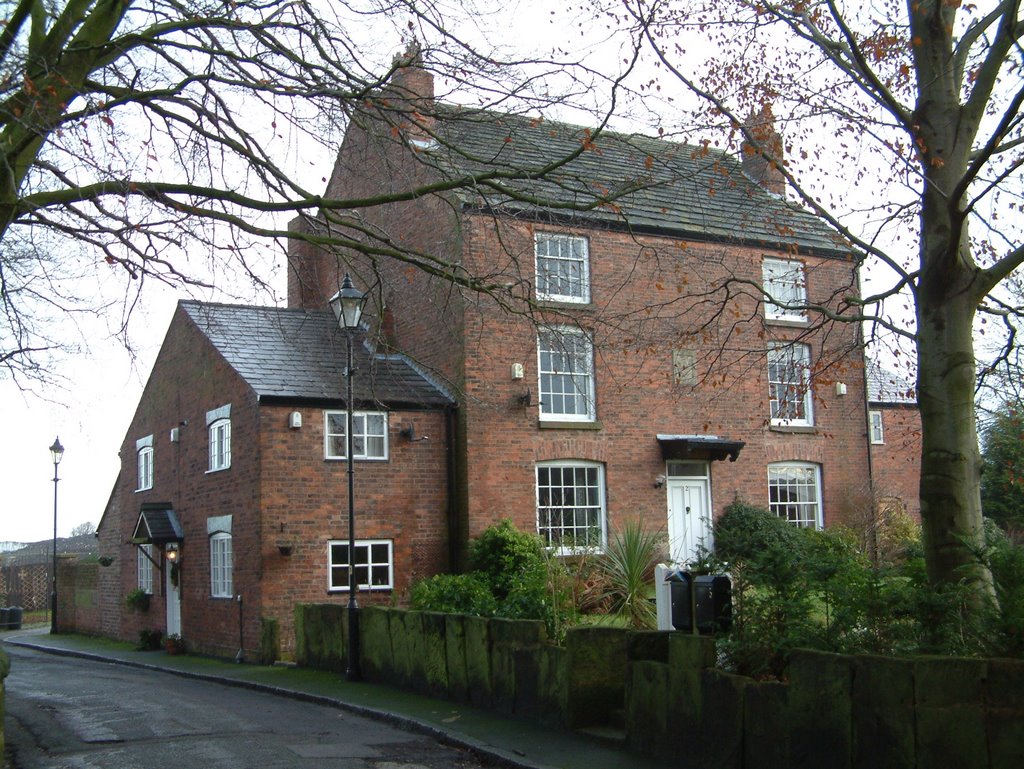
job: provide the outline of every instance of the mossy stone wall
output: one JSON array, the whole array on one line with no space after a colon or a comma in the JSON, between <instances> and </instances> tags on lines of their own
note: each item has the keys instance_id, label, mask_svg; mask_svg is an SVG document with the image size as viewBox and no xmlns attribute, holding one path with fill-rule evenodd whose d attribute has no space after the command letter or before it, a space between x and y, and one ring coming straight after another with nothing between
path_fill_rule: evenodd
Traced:
<instances>
[{"instance_id":1,"label":"mossy stone wall","mask_svg":"<svg viewBox=\"0 0 1024 769\"><path fill-rule=\"evenodd\" d=\"M793 653L785 682L752 680L715 669L716 649L712 639L680 633L636 633L610 628L582 628L569 631L561 647L548 642L542 623L369 607L361 610L361 660L364 679L397 684L432 696L466 702L564 729L609 724L624 718L628 745L637 752L667 758L677 769L776 769L783 766L812 766L816 769L873 769L892 766L925 769L1020 769L1024 738L1024 661L932 658L897 659L803 651ZM345 607L316 605L296 607L296 658L304 666L343 670L347 629Z\"/></svg>"}]
</instances>

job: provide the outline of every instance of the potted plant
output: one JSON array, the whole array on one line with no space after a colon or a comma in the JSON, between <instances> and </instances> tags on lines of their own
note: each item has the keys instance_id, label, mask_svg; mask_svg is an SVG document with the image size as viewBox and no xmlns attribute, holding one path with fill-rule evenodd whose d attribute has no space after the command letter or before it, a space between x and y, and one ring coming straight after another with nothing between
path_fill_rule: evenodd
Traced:
<instances>
[{"instance_id":1,"label":"potted plant","mask_svg":"<svg viewBox=\"0 0 1024 769\"><path fill-rule=\"evenodd\" d=\"M179 634L174 633L167 635L164 642L167 653L172 655L183 654L185 650L185 642Z\"/></svg>"},{"instance_id":2,"label":"potted plant","mask_svg":"<svg viewBox=\"0 0 1024 769\"><path fill-rule=\"evenodd\" d=\"M128 593L125 598L125 604L130 609L138 611L147 611L150 606L150 594L140 588L136 588Z\"/></svg>"}]
</instances>

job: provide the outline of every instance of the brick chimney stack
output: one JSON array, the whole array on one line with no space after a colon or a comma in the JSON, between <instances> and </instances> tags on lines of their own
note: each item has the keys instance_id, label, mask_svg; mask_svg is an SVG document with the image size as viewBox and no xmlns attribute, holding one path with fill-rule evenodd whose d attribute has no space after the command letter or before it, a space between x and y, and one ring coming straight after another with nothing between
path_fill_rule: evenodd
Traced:
<instances>
[{"instance_id":1,"label":"brick chimney stack","mask_svg":"<svg viewBox=\"0 0 1024 769\"><path fill-rule=\"evenodd\" d=\"M783 146L781 137L775 128L775 123L770 105L765 104L759 113L752 110L743 124L756 141L756 145L745 137L741 145L741 163L743 172L747 177L772 194L784 196L786 183L778 165L783 162Z\"/></svg>"},{"instance_id":2,"label":"brick chimney stack","mask_svg":"<svg viewBox=\"0 0 1024 769\"><path fill-rule=\"evenodd\" d=\"M385 89L388 96L393 101L392 106L405 116L401 122L410 139L421 139L428 140L428 133L434 126L434 81L433 74L423 66L421 47L417 41L413 41L407 47L404 53L396 56L392 62L395 69Z\"/></svg>"}]
</instances>

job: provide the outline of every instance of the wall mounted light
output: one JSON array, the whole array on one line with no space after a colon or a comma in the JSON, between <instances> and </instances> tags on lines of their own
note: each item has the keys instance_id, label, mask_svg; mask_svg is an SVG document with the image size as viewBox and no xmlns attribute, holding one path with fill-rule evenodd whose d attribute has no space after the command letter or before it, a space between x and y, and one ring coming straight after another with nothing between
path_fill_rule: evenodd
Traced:
<instances>
[{"instance_id":1,"label":"wall mounted light","mask_svg":"<svg viewBox=\"0 0 1024 769\"><path fill-rule=\"evenodd\" d=\"M666 477L664 474L660 474L655 478L654 485L655 488L662 488L666 481Z\"/></svg>"},{"instance_id":2,"label":"wall mounted light","mask_svg":"<svg viewBox=\"0 0 1024 769\"><path fill-rule=\"evenodd\" d=\"M168 562L175 564L180 562L180 551L178 543L171 542L166 545L165 550L165 557Z\"/></svg>"}]
</instances>

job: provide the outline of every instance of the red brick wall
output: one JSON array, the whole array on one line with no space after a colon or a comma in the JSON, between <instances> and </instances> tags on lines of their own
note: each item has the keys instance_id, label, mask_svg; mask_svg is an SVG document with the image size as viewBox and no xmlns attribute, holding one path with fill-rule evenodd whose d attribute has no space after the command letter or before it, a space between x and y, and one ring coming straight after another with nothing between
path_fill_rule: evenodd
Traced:
<instances>
[{"instance_id":1,"label":"red brick wall","mask_svg":"<svg viewBox=\"0 0 1024 769\"><path fill-rule=\"evenodd\" d=\"M882 411L884 444L874 444L870 447L876 498L894 497L900 500L910 514L920 520L920 489L921 429L920 414L915 405L889 405L871 404L870 409Z\"/></svg>"},{"instance_id":2,"label":"red brick wall","mask_svg":"<svg viewBox=\"0 0 1024 769\"><path fill-rule=\"evenodd\" d=\"M184 530L180 571L182 632L192 650L232 657L238 648L239 606L236 600L210 597L210 558L206 520L213 516L232 515L233 592L242 596L244 648L251 658L258 648L261 616L279 620L283 650L289 652L293 641L292 608L297 601L347 601L343 593L328 594L327 540L348 538L346 463L324 460L323 409L302 407L303 427L288 428L288 415L295 407L258 405L252 392L202 337L180 309L176 314L121 449L122 470L100 529L100 553L116 560L100 573L103 589L103 630L108 635L136 641L140 629L166 628L162 576L154 569L154 595L148 612L126 611L122 598L137 585L136 548L129 543L143 502L171 502ZM356 463L357 538L394 539L395 590L360 597L365 603L402 599L411 579L447 568L448 521L444 413L416 411L389 414L389 461ZM208 473L207 411L231 403L231 468ZM136 440L151 434L154 439L154 482L153 489L137 493ZM418 441L412 442L398 435L401 428L414 422ZM280 555L278 543L293 543L291 556ZM170 430L179 426L179 442L170 443Z\"/></svg>"},{"instance_id":3,"label":"red brick wall","mask_svg":"<svg viewBox=\"0 0 1024 769\"><path fill-rule=\"evenodd\" d=\"M275 406L261 409L263 470L261 486L262 508L260 559L263 565L263 615L279 619L283 647L290 652L294 641L292 610L296 603L348 603L347 591L328 591L328 541L349 539L347 462L324 459L324 410L301 407L302 429L288 428L288 414L295 409ZM440 412L390 412L389 417L389 461L355 461L354 466L356 539L393 539L394 590L361 592L358 598L361 605L405 600L411 581L446 570L448 566L448 521L444 414ZM399 434L403 427L415 424L415 442ZM292 547L290 555L280 553L279 544Z\"/></svg>"},{"instance_id":4,"label":"red brick wall","mask_svg":"<svg viewBox=\"0 0 1024 769\"><path fill-rule=\"evenodd\" d=\"M120 450L122 468L100 530L101 555L113 556L117 565L103 581L117 601L107 608L104 624L114 636L136 641L140 629L166 628L166 610L163 574L154 566L154 592L148 612L126 611L122 598L137 585L137 549L129 543L143 503L170 502L183 527L180 574L182 633L193 649L215 653L234 653L237 649L238 627L237 606L234 600L210 597L209 556L207 517L233 515L234 590L243 594L248 605L259 606L258 564L241 556L258 550L258 421L255 397L227 364L207 343L181 309L177 310ZM208 472L208 435L206 411L231 403L231 467L223 472ZM153 488L137 492L136 439L153 434L154 460ZM246 645L256 645L259 617L254 614L246 620ZM170 442L171 428L179 428L179 442ZM154 554L162 564L162 553Z\"/></svg>"},{"instance_id":5,"label":"red brick wall","mask_svg":"<svg viewBox=\"0 0 1024 769\"><path fill-rule=\"evenodd\" d=\"M665 526L666 491L654 487L654 479L666 470L655 434L711 434L747 442L737 461L711 464L713 504L716 515L736 497L767 506L767 463L791 460L821 464L826 526L838 522L843 512L842 498L867 478L866 417L861 355L855 351L857 326L847 323L820 330L765 324L751 285L761 285L761 256L772 253L759 249L544 226L544 231L569 231L589 237L593 303L589 307L541 306L537 314L542 321L565 322L558 313L566 312L594 334L596 351L595 372L599 429L538 429L536 333L530 319L510 317L492 304L480 303L466 320L465 393L466 457L471 536L503 517L512 517L523 529L535 527L534 463L550 458L583 459L606 463L608 518L612 525L639 513L656 526ZM815 427L811 433L788 433L769 427L767 367L764 352L767 339L809 341L815 367ZM481 215L465 226L468 266L494 262L493 254L503 246L524 269L533 263L532 226L500 224L500 244L494 221ZM804 258L811 301L829 302L839 288L853 286L853 265L845 260ZM674 383L671 350L676 347L696 350L699 383L694 387ZM509 367L517 361L525 366L524 380L512 381ZM528 409L517 402L528 386L535 395ZM732 280L732 297L712 289ZM846 384L846 395L835 395L835 380Z\"/></svg>"}]
</instances>

